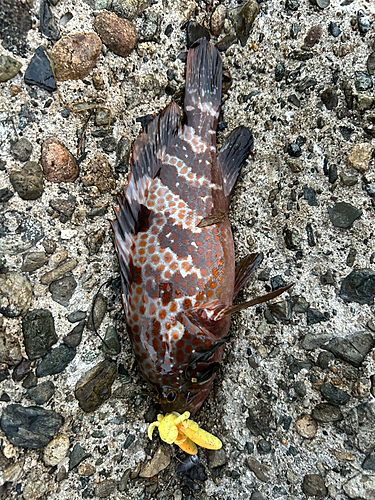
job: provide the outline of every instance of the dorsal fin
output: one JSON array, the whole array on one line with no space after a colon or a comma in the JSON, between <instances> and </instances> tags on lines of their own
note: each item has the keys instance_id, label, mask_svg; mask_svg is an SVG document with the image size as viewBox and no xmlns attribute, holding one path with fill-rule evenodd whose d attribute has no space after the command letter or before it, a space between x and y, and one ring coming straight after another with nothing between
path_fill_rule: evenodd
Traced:
<instances>
[{"instance_id":1,"label":"dorsal fin","mask_svg":"<svg viewBox=\"0 0 375 500\"><path fill-rule=\"evenodd\" d=\"M114 207L116 219L111 222L114 233L115 246L120 266L123 288L124 300L126 300L127 292L131 270L131 254L134 243L134 235L137 231L142 207L147 197L148 189L152 181L158 174L163 163L163 158L170 142L177 136L180 126L180 108L172 101L160 114L155 116L135 141L130 164L131 172L128 183L119 199L119 207Z\"/></svg>"},{"instance_id":2,"label":"dorsal fin","mask_svg":"<svg viewBox=\"0 0 375 500\"><path fill-rule=\"evenodd\" d=\"M253 148L253 137L251 132L247 127L241 126L232 131L227 138L218 156L218 163L222 172L224 192L226 196L230 197L232 191L242 167L244 164Z\"/></svg>"}]
</instances>

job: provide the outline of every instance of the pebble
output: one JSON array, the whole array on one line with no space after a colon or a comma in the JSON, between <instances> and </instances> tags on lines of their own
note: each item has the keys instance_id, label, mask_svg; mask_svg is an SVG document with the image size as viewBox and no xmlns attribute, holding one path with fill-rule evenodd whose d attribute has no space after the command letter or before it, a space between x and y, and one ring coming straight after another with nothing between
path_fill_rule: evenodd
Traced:
<instances>
[{"instance_id":1,"label":"pebble","mask_svg":"<svg viewBox=\"0 0 375 500\"><path fill-rule=\"evenodd\" d=\"M364 35L370 30L370 20L369 15L367 15L364 11L360 9L357 13L357 20L358 28L361 34Z\"/></svg>"},{"instance_id":2,"label":"pebble","mask_svg":"<svg viewBox=\"0 0 375 500\"><path fill-rule=\"evenodd\" d=\"M102 47L102 43L99 37L94 33L77 33L62 37L54 46L50 54L55 66L55 76L57 81L76 80L85 78L92 70L95 66L99 58Z\"/></svg>"},{"instance_id":3,"label":"pebble","mask_svg":"<svg viewBox=\"0 0 375 500\"><path fill-rule=\"evenodd\" d=\"M4 274L0 274L0 313L6 317L13 318L24 315L30 308L32 301L32 286L28 278L22 274L15 272L11 272Z\"/></svg>"},{"instance_id":4,"label":"pebble","mask_svg":"<svg viewBox=\"0 0 375 500\"><path fill-rule=\"evenodd\" d=\"M0 203L6 203L13 197L14 193L7 188L1 188L0 191Z\"/></svg>"},{"instance_id":5,"label":"pebble","mask_svg":"<svg viewBox=\"0 0 375 500\"><path fill-rule=\"evenodd\" d=\"M89 477L95 474L96 470L95 466L94 466L91 464L81 463L78 467L78 474L81 476L85 477Z\"/></svg>"},{"instance_id":6,"label":"pebble","mask_svg":"<svg viewBox=\"0 0 375 500\"><path fill-rule=\"evenodd\" d=\"M262 438L258 441L256 447L259 454L267 454L271 452L271 444L266 440Z\"/></svg>"},{"instance_id":7,"label":"pebble","mask_svg":"<svg viewBox=\"0 0 375 500\"><path fill-rule=\"evenodd\" d=\"M111 393L111 387L117 375L117 364L109 360L104 360L88 371L80 378L75 387L75 396L78 401L80 406L84 411L89 412L96 410L100 405L110 397Z\"/></svg>"},{"instance_id":8,"label":"pebble","mask_svg":"<svg viewBox=\"0 0 375 500\"><path fill-rule=\"evenodd\" d=\"M297 158L301 156L302 154L302 150L300 144L299 144L296 142L292 143L287 146L287 153L293 158Z\"/></svg>"},{"instance_id":9,"label":"pebble","mask_svg":"<svg viewBox=\"0 0 375 500\"><path fill-rule=\"evenodd\" d=\"M103 320L107 310L107 299L100 293L95 296L93 301L93 305L91 310L89 314L87 325L88 329L94 330L94 324L97 331L98 330Z\"/></svg>"},{"instance_id":10,"label":"pebble","mask_svg":"<svg viewBox=\"0 0 375 500\"><path fill-rule=\"evenodd\" d=\"M312 417L317 421L323 423L330 423L340 421L343 419L343 415L339 407L328 403L323 403L316 405L312 411Z\"/></svg>"},{"instance_id":11,"label":"pebble","mask_svg":"<svg viewBox=\"0 0 375 500\"><path fill-rule=\"evenodd\" d=\"M16 335L11 334L3 323L2 318L0 320L0 364L6 364L12 366L16 365L21 362L22 358L20 341L19 341L17 333Z\"/></svg>"},{"instance_id":12,"label":"pebble","mask_svg":"<svg viewBox=\"0 0 375 500\"><path fill-rule=\"evenodd\" d=\"M47 39L55 41L60 38L60 30L58 22L53 14L49 5L48 0L41 0L39 10L39 30Z\"/></svg>"},{"instance_id":13,"label":"pebble","mask_svg":"<svg viewBox=\"0 0 375 500\"><path fill-rule=\"evenodd\" d=\"M272 314L274 316L278 319L284 321L289 321L291 318L291 303L290 299L286 299L272 304L271 305L270 303L268 307Z\"/></svg>"},{"instance_id":14,"label":"pebble","mask_svg":"<svg viewBox=\"0 0 375 500\"><path fill-rule=\"evenodd\" d=\"M38 385L27 390L28 396L38 405L42 405L49 401L55 392L55 386L52 381L45 381Z\"/></svg>"},{"instance_id":15,"label":"pebble","mask_svg":"<svg viewBox=\"0 0 375 500\"><path fill-rule=\"evenodd\" d=\"M367 454L373 450L375 446L375 435L374 431L375 425L375 403L370 403L366 402L360 404L352 409L347 415L341 425L342 428L347 436L348 443L352 446L354 446L362 452Z\"/></svg>"},{"instance_id":16,"label":"pebble","mask_svg":"<svg viewBox=\"0 0 375 500\"><path fill-rule=\"evenodd\" d=\"M18 74L22 64L12 57L3 55L0 58L0 82L5 82L11 79Z\"/></svg>"},{"instance_id":17,"label":"pebble","mask_svg":"<svg viewBox=\"0 0 375 500\"><path fill-rule=\"evenodd\" d=\"M253 491L251 495L250 500L265 500L265 498L262 494L261 492L257 491Z\"/></svg>"},{"instance_id":18,"label":"pebble","mask_svg":"<svg viewBox=\"0 0 375 500\"><path fill-rule=\"evenodd\" d=\"M325 497L327 493L327 489L325 485L324 480L317 474L306 474L303 479L302 485L302 489L304 493L305 493L307 497L313 496L318 497Z\"/></svg>"},{"instance_id":19,"label":"pebble","mask_svg":"<svg viewBox=\"0 0 375 500\"><path fill-rule=\"evenodd\" d=\"M82 175L82 180L83 184L87 187L92 186L96 186L102 194L110 191L115 188L115 181L111 167L106 157L101 153L96 153L94 157L90 161Z\"/></svg>"},{"instance_id":20,"label":"pebble","mask_svg":"<svg viewBox=\"0 0 375 500\"><path fill-rule=\"evenodd\" d=\"M68 307L71 298L77 286L77 283L75 279L72 275L68 275L61 278L52 282L49 286L49 290L51 293L52 299L56 302L65 307Z\"/></svg>"},{"instance_id":21,"label":"pebble","mask_svg":"<svg viewBox=\"0 0 375 500\"><path fill-rule=\"evenodd\" d=\"M371 269L362 268L364 269L355 269L347 276L342 281L340 292L340 297L347 302L356 302L360 304L373 304L375 293L375 272Z\"/></svg>"},{"instance_id":22,"label":"pebble","mask_svg":"<svg viewBox=\"0 0 375 500\"><path fill-rule=\"evenodd\" d=\"M189 22L187 26L187 48L190 48L197 40L201 38L206 38L209 42L210 38L210 34L207 28L206 28L199 24L195 22Z\"/></svg>"},{"instance_id":23,"label":"pebble","mask_svg":"<svg viewBox=\"0 0 375 500\"><path fill-rule=\"evenodd\" d=\"M24 79L25 83L29 85L35 85L49 92L53 92L57 90L55 78L52 70L49 56L46 50L42 45L36 49L32 58L25 72Z\"/></svg>"},{"instance_id":24,"label":"pebble","mask_svg":"<svg viewBox=\"0 0 375 500\"><path fill-rule=\"evenodd\" d=\"M341 30L337 24L333 22L330 22L328 29L329 32L332 36L337 37L341 34Z\"/></svg>"},{"instance_id":25,"label":"pebble","mask_svg":"<svg viewBox=\"0 0 375 500\"><path fill-rule=\"evenodd\" d=\"M96 497L101 498L106 498L111 495L115 493L117 489L117 484L115 480L111 479L107 479L100 482L96 485L95 489L95 493Z\"/></svg>"},{"instance_id":26,"label":"pebble","mask_svg":"<svg viewBox=\"0 0 375 500\"><path fill-rule=\"evenodd\" d=\"M361 173L363 173L367 171L372 154L373 150L371 143L363 143L354 145L352 150L348 158L350 165L354 168Z\"/></svg>"},{"instance_id":27,"label":"pebble","mask_svg":"<svg viewBox=\"0 0 375 500\"><path fill-rule=\"evenodd\" d=\"M157 450L151 460L146 463L139 474L140 477L147 478L155 477L158 473L167 468L170 463L171 458L165 447L161 445Z\"/></svg>"},{"instance_id":28,"label":"pebble","mask_svg":"<svg viewBox=\"0 0 375 500\"><path fill-rule=\"evenodd\" d=\"M68 346L64 344L60 344L59 346L50 350L41 361L36 370L36 376L39 378L60 373L65 370L65 369L74 358L76 354L76 349Z\"/></svg>"},{"instance_id":29,"label":"pebble","mask_svg":"<svg viewBox=\"0 0 375 500\"><path fill-rule=\"evenodd\" d=\"M86 452L84 448L82 447L80 443L76 443L73 448L70 454L69 459L69 470L73 470L76 467L84 460L89 457L90 457L90 454Z\"/></svg>"},{"instance_id":30,"label":"pebble","mask_svg":"<svg viewBox=\"0 0 375 500\"><path fill-rule=\"evenodd\" d=\"M56 137L50 137L43 141L41 149L41 163L44 175L46 179L54 183L67 182L74 182L77 178L79 174L79 167L74 157Z\"/></svg>"},{"instance_id":31,"label":"pebble","mask_svg":"<svg viewBox=\"0 0 375 500\"><path fill-rule=\"evenodd\" d=\"M373 81L371 75L368 74L362 71L356 71L355 74L354 78L354 82L356 89L358 92L362 92L373 88Z\"/></svg>"},{"instance_id":32,"label":"pebble","mask_svg":"<svg viewBox=\"0 0 375 500\"><path fill-rule=\"evenodd\" d=\"M29 200L34 200L40 198L43 192L43 173L39 164L33 161L29 161L24 165L20 171L12 171L9 175L10 182L15 190L22 199Z\"/></svg>"},{"instance_id":33,"label":"pebble","mask_svg":"<svg viewBox=\"0 0 375 500\"><path fill-rule=\"evenodd\" d=\"M375 75L375 51L369 54L367 61L367 66L368 74L371 75Z\"/></svg>"},{"instance_id":34,"label":"pebble","mask_svg":"<svg viewBox=\"0 0 375 500\"><path fill-rule=\"evenodd\" d=\"M106 9L114 12L120 17L132 20L138 16L142 12L151 4L151 0L116 0L116 3L112 0L84 0L89 3L94 2L94 9Z\"/></svg>"},{"instance_id":35,"label":"pebble","mask_svg":"<svg viewBox=\"0 0 375 500\"><path fill-rule=\"evenodd\" d=\"M226 464L226 454L225 450L222 448L218 450L208 450L207 453L207 460L208 466L211 470L212 469L223 466Z\"/></svg>"},{"instance_id":36,"label":"pebble","mask_svg":"<svg viewBox=\"0 0 375 500\"><path fill-rule=\"evenodd\" d=\"M375 476L371 476L363 474L358 474L343 485L343 491L348 495L350 499L361 500L373 500L375 496Z\"/></svg>"},{"instance_id":37,"label":"pebble","mask_svg":"<svg viewBox=\"0 0 375 500\"><path fill-rule=\"evenodd\" d=\"M37 449L43 448L48 444L58 431L63 423L63 417L54 411L34 406L28 407L24 407L18 404L9 404L3 411L0 425L8 440L15 446Z\"/></svg>"},{"instance_id":38,"label":"pebble","mask_svg":"<svg viewBox=\"0 0 375 500\"><path fill-rule=\"evenodd\" d=\"M246 463L249 468L256 476L259 480L263 482L268 482L269 478L266 473L267 471L267 467L263 465L257 460L253 457L249 457L246 459Z\"/></svg>"},{"instance_id":39,"label":"pebble","mask_svg":"<svg viewBox=\"0 0 375 500\"><path fill-rule=\"evenodd\" d=\"M372 450L365 458L362 464L362 468L365 470L370 470L375 471L375 450Z\"/></svg>"},{"instance_id":40,"label":"pebble","mask_svg":"<svg viewBox=\"0 0 375 500\"><path fill-rule=\"evenodd\" d=\"M287 249L292 250L300 250L301 248L301 236L300 232L293 228L286 228L283 233L284 234L284 238L285 244Z\"/></svg>"},{"instance_id":41,"label":"pebble","mask_svg":"<svg viewBox=\"0 0 375 500\"><path fill-rule=\"evenodd\" d=\"M23 262L21 267L21 271L24 272L31 273L42 267L42 266L48 262L48 257L45 252L31 252L24 255L23 258Z\"/></svg>"},{"instance_id":42,"label":"pebble","mask_svg":"<svg viewBox=\"0 0 375 500\"><path fill-rule=\"evenodd\" d=\"M59 220L63 223L66 223L71 217L77 205L77 201L75 197L70 195L66 198L59 198L50 200L49 204L51 208L60 214Z\"/></svg>"},{"instance_id":43,"label":"pebble","mask_svg":"<svg viewBox=\"0 0 375 500\"><path fill-rule=\"evenodd\" d=\"M16 365L13 370L12 374L12 378L15 382L19 382L20 381L30 374L31 370L31 364L30 360L26 359L22 359L21 362Z\"/></svg>"},{"instance_id":44,"label":"pebble","mask_svg":"<svg viewBox=\"0 0 375 500\"><path fill-rule=\"evenodd\" d=\"M338 358L348 362L355 367L360 367L368 353L372 350L375 345L375 340L371 334L363 332L359 332L350 337L343 338L341 337L336 337L330 341L325 348L332 353Z\"/></svg>"},{"instance_id":45,"label":"pebble","mask_svg":"<svg viewBox=\"0 0 375 500\"><path fill-rule=\"evenodd\" d=\"M311 48L314 46L321 37L323 32L321 26L312 26L308 31L304 40L304 46Z\"/></svg>"},{"instance_id":46,"label":"pebble","mask_svg":"<svg viewBox=\"0 0 375 500\"><path fill-rule=\"evenodd\" d=\"M275 81L278 82L282 80L284 78L285 74L285 65L282 63L277 63L276 67L275 68Z\"/></svg>"},{"instance_id":47,"label":"pebble","mask_svg":"<svg viewBox=\"0 0 375 500\"><path fill-rule=\"evenodd\" d=\"M112 12L102 11L95 17L94 27L102 41L112 52L122 57L127 57L133 50L137 42L137 33L135 27L132 22L131 22L126 19L122 19Z\"/></svg>"},{"instance_id":48,"label":"pebble","mask_svg":"<svg viewBox=\"0 0 375 500\"><path fill-rule=\"evenodd\" d=\"M96 230L89 233L85 239L85 243L88 249L89 249L89 253L90 255L94 255L98 253L104 241L105 236L106 232L104 229L99 229L101 230Z\"/></svg>"},{"instance_id":49,"label":"pebble","mask_svg":"<svg viewBox=\"0 0 375 500\"><path fill-rule=\"evenodd\" d=\"M316 309L310 307L307 311L307 325L310 326L319 323L324 322L328 320L326 316L320 311Z\"/></svg>"},{"instance_id":50,"label":"pebble","mask_svg":"<svg viewBox=\"0 0 375 500\"><path fill-rule=\"evenodd\" d=\"M328 211L330 220L332 224L336 227L340 228L347 229L351 228L353 224L356 220L362 216L363 212L352 205L348 203L344 202L339 202L332 207L328 207Z\"/></svg>"},{"instance_id":51,"label":"pebble","mask_svg":"<svg viewBox=\"0 0 375 500\"><path fill-rule=\"evenodd\" d=\"M20 162L25 162L29 160L32 153L33 147L29 140L27 138L21 137L21 138L11 145L11 147L10 151L13 157L17 160L22 161Z\"/></svg>"},{"instance_id":52,"label":"pebble","mask_svg":"<svg viewBox=\"0 0 375 500\"><path fill-rule=\"evenodd\" d=\"M46 273L42 276L40 280L43 285L50 285L54 281L59 279L76 268L78 264L78 261L74 259L70 260L67 260L60 265L56 267L52 270Z\"/></svg>"},{"instance_id":53,"label":"pebble","mask_svg":"<svg viewBox=\"0 0 375 500\"><path fill-rule=\"evenodd\" d=\"M63 339L64 343L70 347L77 347L80 343L82 339L82 335L86 321L87 320L83 319L67 334L69 335L64 336Z\"/></svg>"},{"instance_id":54,"label":"pebble","mask_svg":"<svg viewBox=\"0 0 375 500\"><path fill-rule=\"evenodd\" d=\"M118 335L117 330L114 325L108 325L104 339L103 346L103 352L110 356L115 356L119 354L121 350L121 346Z\"/></svg>"},{"instance_id":55,"label":"pebble","mask_svg":"<svg viewBox=\"0 0 375 500\"><path fill-rule=\"evenodd\" d=\"M285 7L288 10L293 11L297 11L300 5L298 0L286 0Z\"/></svg>"},{"instance_id":56,"label":"pebble","mask_svg":"<svg viewBox=\"0 0 375 500\"><path fill-rule=\"evenodd\" d=\"M86 311L85 311L78 310L71 313L66 317L69 322L72 323L80 322L86 318Z\"/></svg>"},{"instance_id":57,"label":"pebble","mask_svg":"<svg viewBox=\"0 0 375 500\"><path fill-rule=\"evenodd\" d=\"M329 352L325 352L323 351L319 353L316 365L323 369L328 369L329 365L334 362L335 358L333 354Z\"/></svg>"},{"instance_id":58,"label":"pebble","mask_svg":"<svg viewBox=\"0 0 375 500\"><path fill-rule=\"evenodd\" d=\"M350 399L350 397L348 393L336 387L329 382L324 384L320 388L321 393L323 396L329 403L339 405L343 405L347 404Z\"/></svg>"},{"instance_id":59,"label":"pebble","mask_svg":"<svg viewBox=\"0 0 375 500\"><path fill-rule=\"evenodd\" d=\"M66 456L69 450L70 442L68 436L64 434L60 434L56 436L48 443L43 452L43 461L46 466L53 467L59 464Z\"/></svg>"},{"instance_id":60,"label":"pebble","mask_svg":"<svg viewBox=\"0 0 375 500\"><path fill-rule=\"evenodd\" d=\"M48 352L52 345L56 343L58 339L55 330L54 322L52 314L49 310L36 309L27 313L22 320L22 326L25 348L29 359L32 360L45 356Z\"/></svg>"},{"instance_id":61,"label":"pebble","mask_svg":"<svg viewBox=\"0 0 375 500\"><path fill-rule=\"evenodd\" d=\"M246 426L255 437L261 435L266 438L270 433L270 429L269 425L272 417L272 413L271 408L264 400L260 400L257 404L249 408L249 416L246 420Z\"/></svg>"},{"instance_id":62,"label":"pebble","mask_svg":"<svg viewBox=\"0 0 375 500\"><path fill-rule=\"evenodd\" d=\"M313 417L307 414L305 414L298 418L296 422L296 431L303 437L309 439L311 439L315 437L317 432L318 426L316 422Z\"/></svg>"},{"instance_id":63,"label":"pebble","mask_svg":"<svg viewBox=\"0 0 375 500\"><path fill-rule=\"evenodd\" d=\"M223 4L219 4L212 13L210 21L210 30L213 36L217 37L218 36L219 36L224 26L226 14L226 8Z\"/></svg>"},{"instance_id":64,"label":"pebble","mask_svg":"<svg viewBox=\"0 0 375 500\"><path fill-rule=\"evenodd\" d=\"M358 181L358 177L356 176L351 176L347 175L343 172L340 173L340 178L343 185L350 186L348 187L355 185Z\"/></svg>"},{"instance_id":65,"label":"pebble","mask_svg":"<svg viewBox=\"0 0 375 500\"><path fill-rule=\"evenodd\" d=\"M302 381L296 381L294 385L294 389L297 395L302 398L306 396L307 392L307 389L305 383Z\"/></svg>"},{"instance_id":66,"label":"pebble","mask_svg":"<svg viewBox=\"0 0 375 500\"><path fill-rule=\"evenodd\" d=\"M336 108L338 104L338 97L337 92L333 87L329 87L323 91L320 97L322 101L328 110L331 110Z\"/></svg>"},{"instance_id":67,"label":"pebble","mask_svg":"<svg viewBox=\"0 0 375 500\"><path fill-rule=\"evenodd\" d=\"M239 39L242 46L244 47L248 40L252 26L256 18L259 13L259 8L258 3L254 0L250 0L243 5L228 11L228 16L231 20L235 30L237 38Z\"/></svg>"}]
</instances>

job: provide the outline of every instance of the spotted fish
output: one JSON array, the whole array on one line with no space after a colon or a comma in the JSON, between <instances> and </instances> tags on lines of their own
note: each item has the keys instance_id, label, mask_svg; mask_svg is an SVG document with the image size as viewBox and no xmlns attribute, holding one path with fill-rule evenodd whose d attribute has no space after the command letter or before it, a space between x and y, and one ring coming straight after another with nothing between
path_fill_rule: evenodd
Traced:
<instances>
[{"instance_id":1,"label":"spotted fish","mask_svg":"<svg viewBox=\"0 0 375 500\"><path fill-rule=\"evenodd\" d=\"M286 288L239 305L233 305L233 300L262 258L262 254L251 254L241 261L236 270L233 240L228 215L230 196L239 173L253 146L253 134L245 127L239 127L232 132L217 156L216 151L216 132L221 102L222 62L218 50L202 38L189 49L187 60L183 122L179 106L173 102L151 120L135 141L132 154L129 180L115 210L116 218L112 223L115 239L115 246L121 270L124 309L127 327L140 371L165 412L196 412L209 393L221 360L223 347L229 336L230 316L234 312L277 296Z\"/></svg>"}]
</instances>

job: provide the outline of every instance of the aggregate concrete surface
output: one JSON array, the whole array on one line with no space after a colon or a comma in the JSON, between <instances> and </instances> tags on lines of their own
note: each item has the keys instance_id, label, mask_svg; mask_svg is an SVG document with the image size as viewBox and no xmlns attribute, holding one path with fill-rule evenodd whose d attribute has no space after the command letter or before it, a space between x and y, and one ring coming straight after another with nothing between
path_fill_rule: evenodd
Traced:
<instances>
[{"instance_id":1,"label":"aggregate concrete surface","mask_svg":"<svg viewBox=\"0 0 375 500\"><path fill-rule=\"evenodd\" d=\"M146 427L156 414L137 371L121 313L120 289L106 286L101 292L108 298L107 311L99 331L104 336L109 325L116 325L121 341L121 352L116 358L130 376L115 379L111 397L92 413L84 413L73 393L80 376L105 358L100 339L86 327L74 358L61 374L45 377L56 385L53 397L42 406L65 417L59 433L69 437L69 452L53 467L47 465L42 451L13 446L1 431L3 497L33 499L125 498L130 499L302 499L314 496L338 500L375 498L375 460L372 455L372 468L362 466L375 444L374 387L375 358L372 349L356 367L338 355L324 357L325 347L332 338L350 338L358 332L374 334L374 286L365 292L365 303L343 301L339 294L342 280L356 269L375 269L374 210L372 184L375 180L373 121L374 89L361 87L356 72L374 73L367 60L375 48L375 4L369 0L317 0L324 9L307 0L291 1L266 0L259 3L259 11L244 47L238 41L222 53L224 69L230 72L232 84L223 97L221 121L228 126L218 133L219 148L228 132L241 124L251 128L255 141L254 153L244 167L233 195L230 214L238 260L250 252L263 251L265 260L240 296L241 301L270 291L269 278L277 277L295 286L277 301L281 308L262 306L237 313L232 321L232 339L225 348L223 363L212 393L196 417L201 426L223 439L224 456L199 450L200 473L177 473L181 457L176 447L165 445L171 463L152 479L139 477L139 471L161 445L158 437L149 442ZM178 56L186 50L186 20L210 27L210 16L220 2L155 1L132 20L139 31L152 13L160 16L160 31L149 40L140 43L126 59L118 56L104 47L95 69L103 75L104 90L94 89L91 74L83 80L58 82L58 94L26 85L22 77L36 48L43 44L50 52L54 43L38 32L39 1L28 1L32 19L24 56L0 49L22 63L21 73L1 84L0 107L3 169L0 173L0 188L12 188L8 174L22 166L11 152L14 137L26 137L33 146L31 160L39 162L42 141L54 135L75 155L78 147L77 130L84 128L88 114L71 113L66 119L60 112L78 102L94 103L110 110L115 120L110 132L117 142L124 136L130 146L141 129L136 119L161 110L172 99L164 90L168 83L167 70L172 70L176 95L184 86L184 62ZM52 313L59 342L73 329L65 316L76 310L88 311L101 284L119 276L109 221L112 207L127 177L126 169L116 169L116 150L102 152L101 140L90 133L98 128L90 120L87 126L84 158L80 164L81 174L98 150L107 157L116 179L116 188L103 194L94 186L83 186L80 176L74 183L57 184L44 180L44 194L36 200L22 200L17 193L1 206L1 215L16 210L41 227L45 236L33 246L19 252L4 252L5 272L20 272L25 252L44 251L43 238L56 242L56 251L65 249L78 263L72 272L77 285L67 305L56 302L40 277L53 267L51 262L28 275L33 290L31 309L47 309ZM91 31L100 2L61 0L50 4L57 21L70 12L72 19L60 26L61 35ZM321 387L328 382L348 395L349 402L340 406L342 421L324 423L311 416L313 409L325 401ZM0 383L1 412L10 404L34 405L21 382L8 377ZM344 201L363 212L348 228L335 227L327 208ZM63 220L50 206L50 200L67 199L68 194L77 198L73 215ZM1 319L8 336L19 339L24 359L21 316ZM69 470L69 454L78 442L88 455L79 467ZM355 169L350 157L357 144L363 144L369 156ZM95 235L104 230L104 241L97 251L90 253L85 242L88 235ZM307 50L301 50L310 27L321 27L320 39ZM19 131L19 117L23 104L37 117ZM213 42L235 32L228 15L221 33ZM369 31L359 29L360 11L369 18ZM103 216L86 217L92 208L109 207ZM275 80L276 64L283 63L286 73L279 82ZM356 427L353 422L360 406L367 411ZM336 23L342 33L335 37L328 30L330 23ZM298 87L307 76L316 80L309 88ZM228 10L239 6L237 2L223 1ZM296 156L288 145L297 143L300 156ZM19 86L22 91L11 97L11 86ZM298 296L302 312L291 308ZM130 445L123 446L129 435L136 437ZM354 184L345 180L347 176L357 177ZM309 474L314 487L308 489ZM174 31L164 34L170 24ZM312 57L302 61L304 52Z\"/></svg>"}]
</instances>

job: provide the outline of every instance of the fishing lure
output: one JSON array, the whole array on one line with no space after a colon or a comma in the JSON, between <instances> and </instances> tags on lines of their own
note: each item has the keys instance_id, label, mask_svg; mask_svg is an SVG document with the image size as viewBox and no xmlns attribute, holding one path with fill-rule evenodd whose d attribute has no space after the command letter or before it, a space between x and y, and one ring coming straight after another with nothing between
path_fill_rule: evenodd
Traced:
<instances>
[{"instance_id":1,"label":"fishing lure","mask_svg":"<svg viewBox=\"0 0 375 500\"><path fill-rule=\"evenodd\" d=\"M151 120L135 141L130 164L131 170L128 183L119 199L119 206L115 208L116 220L112 222L116 249L121 271L124 310L128 330L140 371L166 415L158 415L158 421L150 425L149 436L157 425L163 440L176 443L188 453L196 453L195 444L216 448L222 446L219 440L202 429L188 417L195 414L209 393L220 364L224 344L229 338L230 317L232 313L274 298L288 289L290 285L245 303L233 306L233 300L264 256L260 253L248 255L235 267L234 245L228 215L231 193L241 169L253 147L253 136L247 127L237 127L229 136L220 152L216 156L216 132L221 102L222 62L218 50L202 38L189 49L187 60L183 123L180 108L173 102Z\"/></svg>"}]
</instances>

